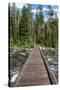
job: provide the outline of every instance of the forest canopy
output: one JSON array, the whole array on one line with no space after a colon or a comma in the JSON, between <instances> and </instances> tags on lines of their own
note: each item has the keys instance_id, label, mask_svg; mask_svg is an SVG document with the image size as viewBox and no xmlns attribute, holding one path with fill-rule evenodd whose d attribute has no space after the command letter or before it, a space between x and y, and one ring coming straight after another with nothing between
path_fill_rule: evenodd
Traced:
<instances>
[{"instance_id":1,"label":"forest canopy","mask_svg":"<svg viewBox=\"0 0 60 90\"><path fill-rule=\"evenodd\" d=\"M46 5L40 5L26 4L22 5L22 7L19 6L22 4L17 5L14 3L10 4L9 2L8 9L8 14L9 24L9 28L8 33L9 31L9 37L10 47L14 47L14 46L18 47L29 48L34 47L35 44L37 44L48 47L57 48L58 46L58 6Z\"/></svg>"}]
</instances>

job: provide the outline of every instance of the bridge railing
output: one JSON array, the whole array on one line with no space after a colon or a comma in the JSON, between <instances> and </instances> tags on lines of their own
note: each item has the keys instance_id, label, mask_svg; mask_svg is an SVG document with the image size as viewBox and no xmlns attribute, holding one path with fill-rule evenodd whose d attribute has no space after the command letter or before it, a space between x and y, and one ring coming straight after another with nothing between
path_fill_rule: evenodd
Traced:
<instances>
[{"instance_id":1,"label":"bridge railing","mask_svg":"<svg viewBox=\"0 0 60 90\"><path fill-rule=\"evenodd\" d=\"M46 60L40 47L39 46L39 50L43 59L45 66L48 74L49 80L50 78L50 83L53 84L57 84L58 83L56 78L54 74L50 68L50 67L47 60Z\"/></svg>"}]
</instances>

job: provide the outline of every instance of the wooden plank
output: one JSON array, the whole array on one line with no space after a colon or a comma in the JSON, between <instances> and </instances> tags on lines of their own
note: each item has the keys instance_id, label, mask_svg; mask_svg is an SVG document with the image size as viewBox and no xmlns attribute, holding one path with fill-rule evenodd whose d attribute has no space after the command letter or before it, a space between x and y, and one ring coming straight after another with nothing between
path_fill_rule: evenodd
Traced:
<instances>
[{"instance_id":1,"label":"wooden plank","mask_svg":"<svg viewBox=\"0 0 60 90\"><path fill-rule=\"evenodd\" d=\"M39 49L44 62L46 69L48 73L48 75L50 79L51 84L57 84L58 83L56 78L54 74L50 68L49 64L48 63L43 54L41 48L40 50L40 46Z\"/></svg>"},{"instance_id":2,"label":"wooden plank","mask_svg":"<svg viewBox=\"0 0 60 90\"><path fill-rule=\"evenodd\" d=\"M22 86L35 85L46 85L50 84L50 81L46 70L45 65L41 56L38 46L35 46L31 53L24 66L22 70L21 75L18 77L17 81L16 86Z\"/></svg>"}]
</instances>

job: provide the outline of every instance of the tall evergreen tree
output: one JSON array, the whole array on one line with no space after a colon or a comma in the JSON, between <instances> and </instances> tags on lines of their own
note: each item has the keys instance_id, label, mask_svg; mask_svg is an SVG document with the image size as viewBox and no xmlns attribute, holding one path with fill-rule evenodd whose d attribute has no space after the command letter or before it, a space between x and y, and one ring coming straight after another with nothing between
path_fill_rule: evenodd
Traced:
<instances>
[{"instance_id":1,"label":"tall evergreen tree","mask_svg":"<svg viewBox=\"0 0 60 90\"><path fill-rule=\"evenodd\" d=\"M16 6L14 2L11 7L10 5L10 34L13 40L13 43L16 43Z\"/></svg>"},{"instance_id":2,"label":"tall evergreen tree","mask_svg":"<svg viewBox=\"0 0 60 90\"><path fill-rule=\"evenodd\" d=\"M36 10L40 12L37 12L36 17L36 38L37 44L39 42L40 43L44 42L42 40L42 34L41 33L43 29L44 19L43 13L42 10L42 5L39 5L38 9Z\"/></svg>"},{"instance_id":3,"label":"tall evergreen tree","mask_svg":"<svg viewBox=\"0 0 60 90\"><path fill-rule=\"evenodd\" d=\"M29 40L30 32L29 33L30 28L29 24L30 26L29 19L29 9L24 6L22 12L21 20L20 23L19 28L19 32L20 42L21 40L27 42L28 44Z\"/></svg>"}]
</instances>

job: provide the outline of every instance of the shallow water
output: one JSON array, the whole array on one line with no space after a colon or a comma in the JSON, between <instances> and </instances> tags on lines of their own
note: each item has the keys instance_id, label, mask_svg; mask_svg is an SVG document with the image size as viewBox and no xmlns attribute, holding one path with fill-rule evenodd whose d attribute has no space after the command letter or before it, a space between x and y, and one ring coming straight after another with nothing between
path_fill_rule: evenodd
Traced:
<instances>
[{"instance_id":1,"label":"shallow water","mask_svg":"<svg viewBox=\"0 0 60 90\"><path fill-rule=\"evenodd\" d=\"M53 72L55 75L57 79L58 82L58 51L57 51L54 49L47 49L49 50L45 49L42 48L42 51L44 55L50 66L50 68Z\"/></svg>"},{"instance_id":2,"label":"shallow water","mask_svg":"<svg viewBox=\"0 0 60 90\"><path fill-rule=\"evenodd\" d=\"M26 62L27 58L28 57L30 52L31 52L32 49L27 49L29 48L23 49L13 49L13 47L10 51L10 84L13 88L15 85L15 83L16 79L21 72L22 69L25 62Z\"/></svg>"}]
</instances>

